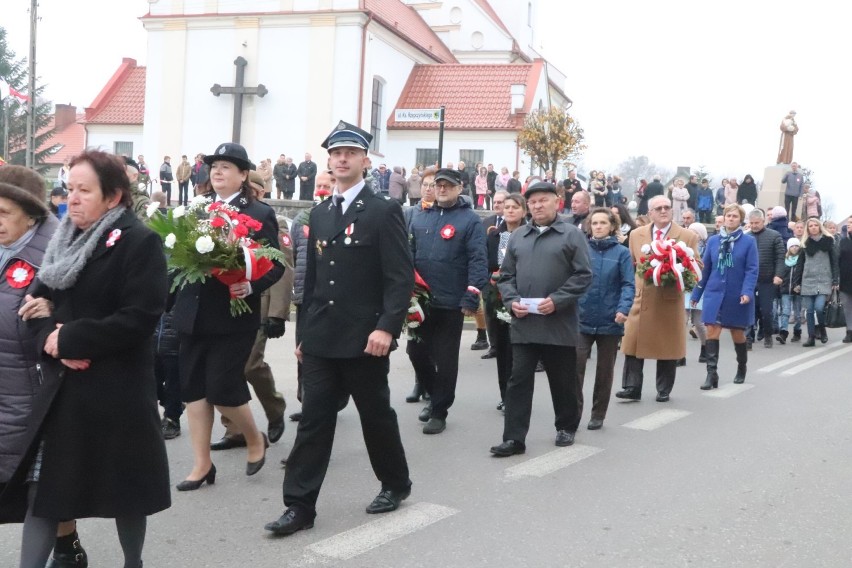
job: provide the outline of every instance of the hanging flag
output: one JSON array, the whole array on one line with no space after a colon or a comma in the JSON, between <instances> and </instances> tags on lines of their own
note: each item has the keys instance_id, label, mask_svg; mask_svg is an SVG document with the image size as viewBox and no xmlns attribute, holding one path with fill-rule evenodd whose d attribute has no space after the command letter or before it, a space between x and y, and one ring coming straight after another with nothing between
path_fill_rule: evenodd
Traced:
<instances>
[{"instance_id":1,"label":"hanging flag","mask_svg":"<svg viewBox=\"0 0 852 568\"><path fill-rule=\"evenodd\" d=\"M0 79L0 100L6 99L10 96L14 97L18 99L23 102L29 102L29 97L21 93L15 89L10 86L5 80Z\"/></svg>"}]
</instances>

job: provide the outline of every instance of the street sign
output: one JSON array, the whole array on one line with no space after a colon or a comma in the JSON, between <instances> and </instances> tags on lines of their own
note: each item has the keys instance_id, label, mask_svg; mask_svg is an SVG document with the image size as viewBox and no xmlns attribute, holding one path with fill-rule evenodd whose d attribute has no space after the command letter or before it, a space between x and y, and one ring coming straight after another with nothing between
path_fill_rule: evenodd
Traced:
<instances>
[{"instance_id":1,"label":"street sign","mask_svg":"<svg viewBox=\"0 0 852 568\"><path fill-rule=\"evenodd\" d=\"M442 119L440 118L441 108L437 109L395 109L395 120L398 122L438 122Z\"/></svg>"}]
</instances>

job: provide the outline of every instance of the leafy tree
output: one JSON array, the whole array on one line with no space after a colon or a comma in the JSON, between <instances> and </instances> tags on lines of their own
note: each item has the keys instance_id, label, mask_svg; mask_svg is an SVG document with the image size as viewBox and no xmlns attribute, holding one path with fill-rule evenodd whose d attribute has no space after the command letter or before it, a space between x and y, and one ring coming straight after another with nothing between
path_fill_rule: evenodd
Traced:
<instances>
[{"instance_id":1,"label":"leafy tree","mask_svg":"<svg viewBox=\"0 0 852 568\"><path fill-rule=\"evenodd\" d=\"M8 163L25 165L27 109L26 103L11 96L1 104L4 112L0 113L0 146L8 134L9 148L9 156L2 156ZM53 113L53 103L40 98L45 85L37 86L34 96L36 100L34 116L35 148L44 147L34 155L36 165L44 163L45 159L57 151L59 146L46 144L54 134L53 128L48 129ZM5 28L0 27L0 77L16 90L29 96L33 96L27 92L27 80L28 66L25 58L17 59L15 52L8 48ZM47 167L37 167L38 171L45 171Z\"/></svg>"},{"instance_id":2,"label":"leafy tree","mask_svg":"<svg viewBox=\"0 0 852 568\"><path fill-rule=\"evenodd\" d=\"M583 144L584 134L578 122L563 108L555 106L548 109L533 111L527 118L518 136L518 144L543 170L552 170L556 174L558 162L578 157L587 146Z\"/></svg>"}]
</instances>

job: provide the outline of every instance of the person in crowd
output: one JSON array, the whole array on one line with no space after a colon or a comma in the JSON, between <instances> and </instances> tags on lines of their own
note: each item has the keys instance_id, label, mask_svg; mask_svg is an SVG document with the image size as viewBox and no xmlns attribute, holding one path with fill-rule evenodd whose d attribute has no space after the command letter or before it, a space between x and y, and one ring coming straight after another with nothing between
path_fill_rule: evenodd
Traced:
<instances>
[{"instance_id":1,"label":"person in crowd","mask_svg":"<svg viewBox=\"0 0 852 568\"><path fill-rule=\"evenodd\" d=\"M398 201L402 205L406 204L405 203L408 191L407 180L403 174L401 166L394 166L389 176L388 189L388 194L390 198Z\"/></svg>"},{"instance_id":2,"label":"person in crowd","mask_svg":"<svg viewBox=\"0 0 852 568\"><path fill-rule=\"evenodd\" d=\"M577 173L576 170L572 169L568 171L568 176L562 183L566 200L569 202L575 192L584 191L581 182L577 177Z\"/></svg>"},{"instance_id":3,"label":"person in crowd","mask_svg":"<svg viewBox=\"0 0 852 568\"><path fill-rule=\"evenodd\" d=\"M765 226L765 217L762 209L754 209L749 213L748 217L752 237L756 240L759 262L759 272L755 292L755 296L757 312L762 328L764 347L771 348L774 344L773 337L776 319L774 309L774 302L779 293L779 287L783 283L785 248L785 244L779 233ZM757 340L762 339L758 333ZM755 332L751 329L749 335Z\"/></svg>"},{"instance_id":4,"label":"person in crowd","mask_svg":"<svg viewBox=\"0 0 852 568\"><path fill-rule=\"evenodd\" d=\"M21 548L21 567L44 567L56 540L58 521L91 517L114 518L126 567L140 567L148 517L171 506L168 466L155 395L151 339L167 295L166 263L159 237L145 227L131 210L130 184L122 158L90 149L71 159L68 177L69 212L56 229L47 246L33 287L17 314L38 330L32 356L38 353L40 383L22 447L26 449L0 504L3 514L13 509L5 499L15 503L26 492L26 511ZM23 280L32 280L29 270Z\"/></svg>"},{"instance_id":5,"label":"person in crowd","mask_svg":"<svg viewBox=\"0 0 852 568\"><path fill-rule=\"evenodd\" d=\"M170 161L170 156L164 156L163 163L160 167L158 181L162 191L167 195L167 203L171 203L171 189L174 178Z\"/></svg>"},{"instance_id":6,"label":"person in crowd","mask_svg":"<svg viewBox=\"0 0 852 568\"><path fill-rule=\"evenodd\" d=\"M302 415L292 451L288 457L282 495L286 509L278 519L266 524L264 529L282 537L314 526L316 505L331 455L341 393L351 395L358 411L363 435L373 469L382 489L365 510L369 515L395 511L410 494L412 484L388 385L389 357L402 328L414 282L414 272L400 203L375 194L362 178L372 135L342 120L321 145L329 152L336 183L333 197L311 210L303 300L301 342L295 352L303 365L303 388Z\"/></svg>"},{"instance_id":7,"label":"person in crowd","mask_svg":"<svg viewBox=\"0 0 852 568\"><path fill-rule=\"evenodd\" d=\"M568 217L568 221L573 225L582 230L589 213L591 205L591 197L589 193L585 191L574 192L571 201L571 213Z\"/></svg>"},{"instance_id":8,"label":"person in crowd","mask_svg":"<svg viewBox=\"0 0 852 568\"><path fill-rule=\"evenodd\" d=\"M150 197L150 202L157 203L159 211L164 214L168 211L168 208L166 200L166 194L159 190L155 190L157 191L153 191Z\"/></svg>"},{"instance_id":9,"label":"person in crowd","mask_svg":"<svg viewBox=\"0 0 852 568\"><path fill-rule=\"evenodd\" d=\"M637 188L634 193L634 198L638 199L637 210L637 215L647 215L648 209L646 193L648 183L644 178L639 180L639 184Z\"/></svg>"},{"instance_id":10,"label":"person in crowd","mask_svg":"<svg viewBox=\"0 0 852 568\"><path fill-rule=\"evenodd\" d=\"M626 203L626 197L622 195L621 179L618 175L613 175L608 196L607 206L612 206L616 204L621 204Z\"/></svg>"},{"instance_id":11,"label":"person in crowd","mask_svg":"<svg viewBox=\"0 0 852 568\"><path fill-rule=\"evenodd\" d=\"M771 220L767 224L768 228L778 232L784 242L785 242L794 236L792 231L789 227L790 222L788 220L786 211L783 206L776 206L771 209Z\"/></svg>"},{"instance_id":12,"label":"person in crowd","mask_svg":"<svg viewBox=\"0 0 852 568\"><path fill-rule=\"evenodd\" d=\"M786 241L785 268L780 288L781 296L780 309L778 322L779 334L776 339L778 343L784 345L789 335L788 329L791 315L794 319L794 337L790 341L799 341L801 334L802 317L801 298L799 294L794 288L793 282L801 279L801 267L798 263L798 257L801 251L801 244L798 238L792 237Z\"/></svg>"},{"instance_id":13,"label":"person in crowd","mask_svg":"<svg viewBox=\"0 0 852 568\"><path fill-rule=\"evenodd\" d=\"M805 347L814 347L817 333L822 344L829 342L823 319L825 304L832 291L839 288L839 277L836 246L833 239L817 217L807 218L805 237L802 241L802 250L797 261L801 268L801 272L793 282L793 289L801 296L803 307L806 311L806 320L809 338L801 345Z\"/></svg>"},{"instance_id":14,"label":"person in crowd","mask_svg":"<svg viewBox=\"0 0 852 568\"><path fill-rule=\"evenodd\" d=\"M638 215L635 220L637 228L640 227L649 225L651 223L650 218L646 215Z\"/></svg>"},{"instance_id":15,"label":"person in crowd","mask_svg":"<svg viewBox=\"0 0 852 568\"><path fill-rule=\"evenodd\" d=\"M511 194L521 194L521 183L519 179L520 172L516 170L512 172L512 177L507 183L507 191Z\"/></svg>"},{"instance_id":16,"label":"person in crowd","mask_svg":"<svg viewBox=\"0 0 852 568\"><path fill-rule=\"evenodd\" d=\"M661 177L659 174L655 174L652 178L652 181L648 185L645 190L644 194L647 202L649 203L651 199L657 196L663 196L665 192L665 189L661 181Z\"/></svg>"},{"instance_id":17,"label":"person in crowd","mask_svg":"<svg viewBox=\"0 0 852 568\"><path fill-rule=\"evenodd\" d=\"M614 237L622 244L626 246L630 233L638 226L632 218L626 206L622 203L612 204L610 209L616 217L617 229L614 234Z\"/></svg>"},{"instance_id":18,"label":"person in crowd","mask_svg":"<svg viewBox=\"0 0 852 568\"><path fill-rule=\"evenodd\" d=\"M267 436L270 443L276 443L283 435L285 427L284 416L287 404L283 395L277 390L271 367L264 361L267 339L275 339L283 336L289 319L294 279L293 270L287 270L281 278L261 294L260 309L261 326L258 331L244 370L245 379L252 387L263 409L268 421ZM238 447L246 447L246 439L235 424L223 414L220 420L225 428L224 436L217 442L211 444L211 450L225 450ZM264 204L266 189L263 178L258 171L250 171L248 181L257 204ZM279 223L279 246L285 256L286 263L293 267L292 239L286 226Z\"/></svg>"},{"instance_id":19,"label":"person in crowd","mask_svg":"<svg viewBox=\"0 0 852 568\"><path fill-rule=\"evenodd\" d=\"M178 166L176 173L176 178L179 188L179 194L178 205L187 205L189 200L189 184L192 171L192 167L186 155L182 155L181 162Z\"/></svg>"},{"instance_id":20,"label":"person in crowd","mask_svg":"<svg viewBox=\"0 0 852 568\"><path fill-rule=\"evenodd\" d=\"M736 178L729 178L725 187L725 205L733 204L737 203L737 194L739 187Z\"/></svg>"},{"instance_id":21,"label":"person in crowd","mask_svg":"<svg viewBox=\"0 0 852 568\"><path fill-rule=\"evenodd\" d=\"M471 198L475 202L474 196L471 193L474 180L480 166L480 164L472 171L467 170L465 161L459 161L457 166L462 182L462 194Z\"/></svg>"},{"instance_id":22,"label":"person in crowd","mask_svg":"<svg viewBox=\"0 0 852 568\"><path fill-rule=\"evenodd\" d=\"M284 177L284 173L287 163L285 154L280 154L272 170L273 178L275 183L277 199L283 199L284 195L283 193L285 182Z\"/></svg>"},{"instance_id":23,"label":"person in crowd","mask_svg":"<svg viewBox=\"0 0 852 568\"><path fill-rule=\"evenodd\" d=\"M679 223L685 223L682 219L683 213L689 209L688 204L690 197L689 190L685 187L683 179L677 178L674 182L671 192L671 196L673 207L673 218Z\"/></svg>"},{"instance_id":24,"label":"person in crowd","mask_svg":"<svg viewBox=\"0 0 852 568\"><path fill-rule=\"evenodd\" d=\"M378 168L372 171L372 175L376 182L377 188L377 193L382 196L385 197L389 196L389 191L391 172L387 167L386 164L380 164Z\"/></svg>"},{"instance_id":25,"label":"person in crowd","mask_svg":"<svg viewBox=\"0 0 852 568\"><path fill-rule=\"evenodd\" d=\"M51 191L48 206L50 212L60 220L64 216L67 211L67 190L63 187L60 186L55 188Z\"/></svg>"},{"instance_id":26,"label":"person in crowd","mask_svg":"<svg viewBox=\"0 0 852 568\"><path fill-rule=\"evenodd\" d=\"M418 166L413 166L411 173L407 180L409 205L416 206L422 198L421 187L422 178L421 173L423 170Z\"/></svg>"},{"instance_id":27,"label":"person in crowd","mask_svg":"<svg viewBox=\"0 0 852 568\"><path fill-rule=\"evenodd\" d=\"M742 204L747 203L752 205L756 205L757 195L757 188L753 177L748 173L744 178L742 184L739 185L737 192L737 203Z\"/></svg>"},{"instance_id":28,"label":"person in crowd","mask_svg":"<svg viewBox=\"0 0 852 568\"><path fill-rule=\"evenodd\" d=\"M423 210L412 218L409 237L415 268L430 288L432 296L428 316L418 329L421 341L408 345L409 356L417 376L432 399L420 414L419 419L425 423L423 434L439 434L445 430L448 411L454 402L458 372L459 346L465 316L473 316L479 307L481 291L488 281L485 230L479 217L465 200L459 198L462 188L457 170L443 168L435 174L436 198L434 206Z\"/></svg>"},{"instance_id":29,"label":"person in crowd","mask_svg":"<svg viewBox=\"0 0 852 568\"><path fill-rule=\"evenodd\" d=\"M591 415L587 429L596 430L602 427L609 404L619 343L624 333L624 323L632 305L635 293L634 267L628 248L621 246L617 236L620 232L618 219L613 211L604 209L593 209L589 218L589 252L592 274L592 283L579 302L579 315L580 333L577 352L578 406L581 418L584 404L583 391L584 377L592 346L597 344L597 358Z\"/></svg>"},{"instance_id":30,"label":"person in crowd","mask_svg":"<svg viewBox=\"0 0 852 568\"><path fill-rule=\"evenodd\" d=\"M136 162L132 158L124 157L126 165L126 174L130 182L130 186L132 205L132 209L141 221L147 219L146 211L150 201L148 194L141 189L142 184L139 183L140 175Z\"/></svg>"},{"instance_id":31,"label":"person in crowd","mask_svg":"<svg viewBox=\"0 0 852 568\"><path fill-rule=\"evenodd\" d=\"M784 203L784 207L788 214L788 218L795 221L797 220L798 202L803 193L805 182L804 175L799 170L799 164L795 162L790 163L791 170L785 173L780 182L785 186ZM796 236L801 240L804 236Z\"/></svg>"},{"instance_id":32,"label":"person in crowd","mask_svg":"<svg viewBox=\"0 0 852 568\"><path fill-rule=\"evenodd\" d=\"M57 176L57 182L62 189L67 189L67 182L70 162L70 158L65 158L62 165L59 169Z\"/></svg>"},{"instance_id":33,"label":"person in crowd","mask_svg":"<svg viewBox=\"0 0 852 568\"><path fill-rule=\"evenodd\" d=\"M642 275L637 274L635 284L637 292L625 325L625 335L621 345L625 358L622 384L623 388L615 397L626 400L641 400L641 393L644 380L643 368L645 358L657 358L656 382L657 402L668 402L675 381L677 361L686 356L685 319L682 294L672 287L658 287L646 282ZM652 223L634 230L629 241L629 248L635 265L643 255L642 246L657 240L669 240L682 241L694 251L698 245L698 235L672 222L672 202L664 196L656 196L649 201L649 216Z\"/></svg>"},{"instance_id":34,"label":"person in crowd","mask_svg":"<svg viewBox=\"0 0 852 568\"><path fill-rule=\"evenodd\" d=\"M186 408L192 444L194 463L189 475L175 487L180 491L195 491L206 482L212 485L216 477L216 469L210 457L214 407L243 434L247 448L246 475L254 475L264 466L268 439L258 430L248 404L251 398L244 372L261 324L260 313L262 293L282 277L285 268L275 261L272 269L258 280L238 282L227 286L212 277L202 283L188 284L179 290L172 313L179 333L181 392ZM213 190L206 198L223 202L262 223L262 228L253 235L255 239L264 241L270 246L278 249L278 225L274 211L266 204L257 202L249 182L249 172L255 169L244 147L235 143L219 144L214 153L205 157L205 162L210 168L210 177ZM251 311L234 317L230 315L230 297L245 299Z\"/></svg>"},{"instance_id":35,"label":"person in crowd","mask_svg":"<svg viewBox=\"0 0 852 568\"><path fill-rule=\"evenodd\" d=\"M709 186L709 180L705 178L701 180L701 185L697 191L696 204L696 209L699 222L708 224L712 222L712 214L714 202L713 190Z\"/></svg>"},{"instance_id":36,"label":"person in crowd","mask_svg":"<svg viewBox=\"0 0 852 568\"><path fill-rule=\"evenodd\" d=\"M291 157L287 156L285 159L285 164L282 169L283 181L283 186L282 190L284 199L293 199L295 192L295 181L298 177L298 169ZM300 184L300 194L301 192L301 182Z\"/></svg>"},{"instance_id":37,"label":"person in crowd","mask_svg":"<svg viewBox=\"0 0 852 568\"><path fill-rule=\"evenodd\" d=\"M687 325L691 326L690 331L691 335L699 340L701 345L698 363L706 363L706 352L707 330L702 319L703 303L703 299L699 300L696 306L691 305L690 297L688 294L684 296L687 320ZM698 236L698 248L694 252L698 258L702 258L705 250L708 238L708 234L705 226L701 223L692 223L687 228ZM680 366L686 366L686 360L684 357L680 362Z\"/></svg>"},{"instance_id":38,"label":"person in crowd","mask_svg":"<svg viewBox=\"0 0 852 568\"><path fill-rule=\"evenodd\" d=\"M209 169L203 161L204 155L200 153L195 156L195 161L192 167L191 180L193 187L194 194L199 195L205 193L208 189L207 184L209 184Z\"/></svg>"},{"instance_id":39,"label":"person in crowd","mask_svg":"<svg viewBox=\"0 0 852 568\"><path fill-rule=\"evenodd\" d=\"M803 187L802 200L802 218L807 219L814 217L817 218L822 218L822 212L821 199L819 193L806 182Z\"/></svg>"},{"instance_id":40,"label":"person in crowd","mask_svg":"<svg viewBox=\"0 0 852 568\"><path fill-rule=\"evenodd\" d=\"M687 207L692 210L695 211L697 207L697 200L698 192L700 188L698 181L697 175L690 175L688 181L685 186L689 193L689 198L687 203ZM684 228L688 226L688 224L683 224Z\"/></svg>"},{"instance_id":41,"label":"person in crowd","mask_svg":"<svg viewBox=\"0 0 852 568\"><path fill-rule=\"evenodd\" d=\"M512 176L510 174L508 168L503 166L500 173L495 180L495 192L501 190L508 191L508 183Z\"/></svg>"},{"instance_id":42,"label":"person in crowd","mask_svg":"<svg viewBox=\"0 0 852 568\"><path fill-rule=\"evenodd\" d=\"M506 387L512 370L512 348L510 338L510 325L496 313L506 309L499 300L499 291L494 279L504 260L507 243L512 233L525 224L525 219L527 212L525 198L519 194L505 195L502 205L502 222L487 227L487 238L489 273L493 274L484 294L485 307L491 330L491 351L496 359L500 401L497 406L497 410L504 411ZM499 190L495 195L495 207L502 194Z\"/></svg>"},{"instance_id":43,"label":"person in crowd","mask_svg":"<svg viewBox=\"0 0 852 568\"><path fill-rule=\"evenodd\" d=\"M839 246L841 237L842 236L838 230L837 224L831 220L824 221L824 226L827 232L832 236L835 241L835 245Z\"/></svg>"},{"instance_id":44,"label":"person in crowd","mask_svg":"<svg viewBox=\"0 0 852 568\"><path fill-rule=\"evenodd\" d=\"M590 180L589 186L591 195L594 201L595 207L602 207L606 206L609 193L606 183L605 172L599 170L594 178Z\"/></svg>"},{"instance_id":45,"label":"person in crowd","mask_svg":"<svg viewBox=\"0 0 852 568\"><path fill-rule=\"evenodd\" d=\"M134 163L134 167L137 169L138 177L138 182L141 186L140 191L146 194L150 193L153 184L155 180L153 180L148 166L143 155L138 155L137 159ZM131 189L133 189L133 179L131 179Z\"/></svg>"},{"instance_id":46,"label":"person in crowd","mask_svg":"<svg viewBox=\"0 0 852 568\"><path fill-rule=\"evenodd\" d=\"M475 208L478 209L482 209L488 192L488 170L484 167L479 167L479 174L475 177L474 186L476 195Z\"/></svg>"},{"instance_id":47,"label":"person in crowd","mask_svg":"<svg viewBox=\"0 0 852 568\"><path fill-rule=\"evenodd\" d=\"M483 294L479 309L476 314L477 338L475 343L471 346L472 350L488 349L480 358L489 359L496 357L496 351L494 343L496 330L495 326L497 322L494 310L489 310L485 304L485 295ZM483 219L483 225L486 230L486 236L494 231L499 231L504 221L503 206L509 194L506 189L497 189L492 199L494 213ZM489 274L494 273L489 267Z\"/></svg>"},{"instance_id":48,"label":"person in crowd","mask_svg":"<svg viewBox=\"0 0 852 568\"><path fill-rule=\"evenodd\" d=\"M312 161L312 155L309 153L305 153L304 161L299 164L297 168L296 173L300 182L299 187L299 200L313 201L314 197L315 186L315 180L317 173L317 167L316 163Z\"/></svg>"},{"instance_id":49,"label":"person in crowd","mask_svg":"<svg viewBox=\"0 0 852 568\"><path fill-rule=\"evenodd\" d=\"M846 225L847 231L845 235L841 236L838 249L839 296L844 308L844 313L846 321L846 335L842 341L845 343L852 343L852 216L847 218Z\"/></svg>"},{"instance_id":50,"label":"person in crowd","mask_svg":"<svg viewBox=\"0 0 852 568\"><path fill-rule=\"evenodd\" d=\"M511 334L513 365L506 391L503 442L489 449L495 457L507 457L525 452L533 401L535 368L539 360L543 361L550 388L555 416L556 446L563 447L573 445L580 419L578 398L577 367L578 318L577 303L591 284L592 277L585 235L558 216L558 194L554 184L540 181L527 189L526 198L533 223L517 230L509 240L497 284L505 307L512 312Z\"/></svg>"},{"instance_id":51,"label":"person in crowd","mask_svg":"<svg viewBox=\"0 0 852 568\"><path fill-rule=\"evenodd\" d=\"M488 164L486 168L487 170L487 191L483 208L487 209L491 209L491 201L496 189L496 181L499 174L494 169L493 164Z\"/></svg>"},{"instance_id":52,"label":"person in crowd","mask_svg":"<svg viewBox=\"0 0 852 568\"><path fill-rule=\"evenodd\" d=\"M718 233L721 229L724 223L724 215L717 215L714 220L714 224L715 232Z\"/></svg>"},{"instance_id":53,"label":"person in crowd","mask_svg":"<svg viewBox=\"0 0 852 568\"><path fill-rule=\"evenodd\" d=\"M726 189L728 186L728 178L723 178L720 183L720 187L717 188L714 195L716 218L723 217L723 211L726 204Z\"/></svg>"},{"instance_id":54,"label":"person in crowd","mask_svg":"<svg viewBox=\"0 0 852 568\"><path fill-rule=\"evenodd\" d=\"M746 377L748 356L745 332L754 322L755 311L749 307L753 304L759 269L758 250L756 240L743 232L742 226L745 215L742 207L736 203L725 207L725 222L720 232L709 239L703 257L704 267L701 280L692 292L691 304L694 308L703 297L703 320L707 328L706 355L707 377L700 389L707 390L718 387L719 341L723 327L729 330L735 347L738 368L733 383L743 383Z\"/></svg>"},{"instance_id":55,"label":"person in crowd","mask_svg":"<svg viewBox=\"0 0 852 568\"><path fill-rule=\"evenodd\" d=\"M797 221L794 225L792 230L793 232L793 236L797 238L803 243L805 236L805 221Z\"/></svg>"}]
</instances>

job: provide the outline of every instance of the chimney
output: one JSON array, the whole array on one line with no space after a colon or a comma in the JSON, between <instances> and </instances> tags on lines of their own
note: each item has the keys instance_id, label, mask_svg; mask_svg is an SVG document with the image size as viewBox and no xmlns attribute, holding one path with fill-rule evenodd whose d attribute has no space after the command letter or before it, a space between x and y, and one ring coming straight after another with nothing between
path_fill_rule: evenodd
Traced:
<instances>
[{"instance_id":1,"label":"chimney","mask_svg":"<svg viewBox=\"0 0 852 568\"><path fill-rule=\"evenodd\" d=\"M55 120L54 127L56 130L60 130L71 124L76 123L76 107L69 104L56 104L55 109Z\"/></svg>"},{"instance_id":2,"label":"chimney","mask_svg":"<svg viewBox=\"0 0 852 568\"><path fill-rule=\"evenodd\" d=\"M511 113L515 114L523 111L526 91L526 85L522 84L512 84L510 88L511 98Z\"/></svg>"}]
</instances>

